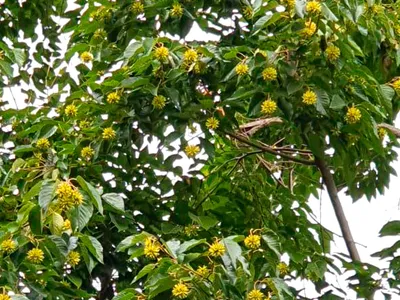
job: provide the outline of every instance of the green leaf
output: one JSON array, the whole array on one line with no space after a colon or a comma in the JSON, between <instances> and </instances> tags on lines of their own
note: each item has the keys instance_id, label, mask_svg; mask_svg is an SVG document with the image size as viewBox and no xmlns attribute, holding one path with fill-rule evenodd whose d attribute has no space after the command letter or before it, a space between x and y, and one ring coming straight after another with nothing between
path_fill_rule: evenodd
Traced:
<instances>
[{"instance_id":1,"label":"green leaf","mask_svg":"<svg viewBox=\"0 0 400 300\"><path fill-rule=\"evenodd\" d=\"M141 271L137 274L131 284L135 283L137 281L148 274L149 273L158 265L156 264L147 264L147 265L143 267Z\"/></svg>"},{"instance_id":2,"label":"green leaf","mask_svg":"<svg viewBox=\"0 0 400 300\"><path fill-rule=\"evenodd\" d=\"M32 200L32 198L33 198L38 195L41 189L43 182L44 181L39 181L23 196L23 200L24 202Z\"/></svg>"},{"instance_id":3,"label":"green leaf","mask_svg":"<svg viewBox=\"0 0 400 300\"><path fill-rule=\"evenodd\" d=\"M100 213L101 214L103 214L103 208L101 198L99 192L89 183L84 180L81 176L77 176L77 180L81 187L89 196L93 203Z\"/></svg>"},{"instance_id":4,"label":"green leaf","mask_svg":"<svg viewBox=\"0 0 400 300\"><path fill-rule=\"evenodd\" d=\"M300 90L303 88L303 82L297 81L290 81L287 85L287 89L288 95L291 95Z\"/></svg>"},{"instance_id":5,"label":"green leaf","mask_svg":"<svg viewBox=\"0 0 400 300\"><path fill-rule=\"evenodd\" d=\"M114 300L129 300L136 299L137 294L134 289L130 288L132 289L127 289L120 292L115 296L111 299Z\"/></svg>"},{"instance_id":6,"label":"green leaf","mask_svg":"<svg viewBox=\"0 0 400 300\"><path fill-rule=\"evenodd\" d=\"M19 294L10 296L12 300L29 300L29 298L27 298L27 297L23 295L17 295Z\"/></svg>"},{"instance_id":7,"label":"green leaf","mask_svg":"<svg viewBox=\"0 0 400 300\"><path fill-rule=\"evenodd\" d=\"M241 262L243 269L246 273L250 274L249 270L248 269L248 264L242 255L242 251L240 245L235 241L240 237L238 236L230 236L232 237L225 238L221 241L225 247L226 252L225 253L222 258L224 263L228 269L231 264L236 270L237 266L237 261Z\"/></svg>"},{"instance_id":8,"label":"green leaf","mask_svg":"<svg viewBox=\"0 0 400 300\"><path fill-rule=\"evenodd\" d=\"M142 233L135 235L133 235L129 236L120 242L117 247L116 251L119 252L125 251L127 249L131 247L136 245L138 243L142 243L146 240L145 239L151 236L150 234L146 232L142 232Z\"/></svg>"},{"instance_id":9,"label":"green leaf","mask_svg":"<svg viewBox=\"0 0 400 300\"><path fill-rule=\"evenodd\" d=\"M67 274L67 278L79 289L81 287L82 283L82 279L79 277L69 274L68 276Z\"/></svg>"},{"instance_id":10,"label":"green leaf","mask_svg":"<svg viewBox=\"0 0 400 300\"><path fill-rule=\"evenodd\" d=\"M121 82L121 87L125 88L129 88L134 89L147 84L149 83L149 79L148 78L136 77L133 77L126 79Z\"/></svg>"},{"instance_id":11,"label":"green leaf","mask_svg":"<svg viewBox=\"0 0 400 300\"><path fill-rule=\"evenodd\" d=\"M99 241L94 237L92 236L83 235L80 239L89 251L100 263L104 264L103 259L103 248Z\"/></svg>"},{"instance_id":12,"label":"green leaf","mask_svg":"<svg viewBox=\"0 0 400 300\"><path fill-rule=\"evenodd\" d=\"M32 233L36 235L41 235L42 233L42 226L43 228L42 219L42 213L41 209L39 205L37 205L30 211L29 216L29 223Z\"/></svg>"},{"instance_id":13,"label":"green leaf","mask_svg":"<svg viewBox=\"0 0 400 300\"><path fill-rule=\"evenodd\" d=\"M177 255L184 253L189 250L199 245L204 244L207 242L206 239L194 240L193 238L192 240L186 241L180 245L180 246L177 252L179 254Z\"/></svg>"},{"instance_id":14,"label":"green leaf","mask_svg":"<svg viewBox=\"0 0 400 300\"><path fill-rule=\"evenodd\" d=\"M123 198L119 195L115 193L110 193L106 194L103 194L101 198L113 208L118 211L124 213L125 211Z\"/></svg>"},{"instance_id":15,"label":"green leaf","mask_svg":"<svg viewBox=\"0 0 400 300\"><path fill-rule=\"evenodd\" d=\"M17 158L12 165L12 169L11 167L12 172L14 172L14 173L18 171L20 167L21 168L25 163L25 160L21 158Z\"/></svg>"},{"instance_id":16,"label":"green leaf","mask_svg":"<svg viewBox=\"0 0 400 300\"><path fill-rule=\"evenodd\" d=\"M194 215L191 213L189 213L189 217L194 221L197 223L206 230L208 230L218 224L219 221L217 219L207 216L198 216Z\"/></svg>"},{"instance_id":17,"label":"green leaf","mask_svg":"<svg viewBox=\"0 0 400 300\"><path fill-rule=\"evenodd\" d=\"M135 43L131 43L125 50L123 56L126 59L130 59L138 50L142 48L142 43L138 42L133 42Z\"/></svg>"},{"instance_id":18,"label":"green leaf","mask_svg":"<svg viewBox=\"0 0 400 300\"><path fill-rule=\"evenodd\" d=\"M68 247L66 243L61 237L52 235L48 237L50 238L49 239L55 244L57 248L63 256L66 256L68 253Z\"/></svg>"},{"instance_id":19,"label":"green leaf","mask_svg":"<svg viewBox=\"0 0 400 300\"><path fill-rule=\"evenodd\" d=\"M91 218L93 214L93 205L86 198L83 203L80 205L74 207L68 211L68 215L73 229L74 230L82 231L85 226L87 225Z\"/></svg>"},{"instance_id":20,"label":"green leaf","mask_svg":"<svg viewBox=\"0 0 400 300\"><path fill-rule=\"evenodd\" d=\"M273 14L269 14L262 17L257 20L253 27L252 34L253 36L257 34L271 18L272 18Z\"/></svg>"},{"instance_id":21,"label":"green leaf","mask_svg":"<svg viewBox=\"0 0 400 300\"><path fill-rule=\"evenodd\" d=\"M306 4L306 1L304 0L296 0L295 5L295 11L297 15L301 18L305 17L304 16Z\"/></svg>"},{"instance_id":22,"label":"green leaf","mask_svg":"<svg viewBox=\"0 0 400 300\"><path fill-rule=\"evenodd\" d=\"M39 204L41 208L45 211L47 211L47 209L54 196L55 191L56 187L56 183L53 181L47 181L47 180L43 182L39 195Z\"/></svg>"},{"instance_id":23,"label":"green leaf","mask_svg":"<svg viewBox=\"0 0 400 300\"><path fill-rule=\"evenodd\" d=\"M345 101L338 95L336 93L332 98L332 100L330 104L329 108L335 110L339 110L343 109L346 105Z\"/></svg>"},{"instance_id":24,"label":"green leaf","mask_svg":"<svg viewBox=\"0 0 400 300\"><path fill-rule=\"evenodd\" d=\"M262 235L262 237L265 242L270 249L279 257L281 256L281 245L279 242L278 236L273 232L271 231L268 232Z\"/></svg>"},{"instance_id":25,"label":"green leaf","mask_svg":"<svg viewBox=\"0 0 400 300\"><path fill-rule=\"evenodd\" d=\"M380 233L380 236L396 236L400 234L400 221L390 221L383 226L379 233Z\"/></svg>"},{"instance_id":26,"label":"green leaf","mask_svg":"<svg viewBox=\"0 0 400 300\"><path fill-rule=\"evenodd\" d=\"M14 55L15 61L18 65L20 67L22 67L23 66L25 61L27 57L25 52L24 49L22 49L14 48L12 51Z\"/></svg>"},{"instance_id":27,"label":"green leaf","mask_svg":"<svg viewBox=\"0 0 400 300\"><path fill-rule=\"evenodd\" d=\"M338 19L335 15L329 8L326 4L327 3L321 3L321 9L322 13L325 17L328 20L333 22L337 22L338 20Z\"/></svg>"},{"instance_id":28,"label":"green leaf","mask_svg":"<svg viewBox=\"0 0 400 300\"><path fill-rule=\"evenodd\" d=\"M150 288L149 298L151 299L163 292L170 289L174 286L175 282L169 277L165 277L167 278L161 278L161 279L156 281L156 283L152 286Z\"/></svg>"},{"instance_id":29,"label":"green leaf","mask_svg":"<svg viewBox=\"0 0 400 300\"><path fill-rule=\"evenodd\" d=\"M91 274L93 270L97 264L97 263L88 252L87 248L81 246L80 248L80 252L84 260L86 265L89 272L89 274Z\"/></svg>"}]
</instances>

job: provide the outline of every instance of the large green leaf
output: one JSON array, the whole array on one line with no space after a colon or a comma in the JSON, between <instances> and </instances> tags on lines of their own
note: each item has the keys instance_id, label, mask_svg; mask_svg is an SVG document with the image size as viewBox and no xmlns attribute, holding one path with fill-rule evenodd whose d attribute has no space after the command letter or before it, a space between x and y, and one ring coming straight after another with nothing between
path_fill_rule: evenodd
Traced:
<instances>
[{"instance_id":1,"label":"large green leaf","mask_svg":"<svg viewBox=\"0 0 400 300\"><path fill-rule=\"evenodd\" d=\"M103 264L104 263L103 258L103 248L99 241L95 238L95 237L91 236L84 235L80 237L80 239L89 251L99 262Z\"/></svg>"},{"instance_id":2,"label":"large green leaf","mask_svg":"<svg viewBox=\"0 0 400 300\"><path fill-rule=\"evenodd\" d=\"M41 189L39 195L39 203L40 207L46 211L47 211L48 207L54 196L55 191L56 187L56 183L53 181L44 181L41 187Z\"/></svg>"},{"instance_id":3,"label":"large green leaf","mask_svg":"<svg viewBox=\"0 0 400 300\"><path fill-rule=\"evenodd\" d=\"M77 179L81 187L90 197L90 198L95 206L99 211L102 215L103 213L103 208L100 194L99 193L91 184L87 182L80 176L78 176Z\"/></svg>"},{"instance_id":4,"label":"large green leaf","mask_svg":"<svg viewBox=\"0 0 400 300\"><path fill-rule=\"evenodd\" d=\"M115 193L110 193L106 194L103 194L102 197L104 201L108 204L114 209L122 213L126 212L125 211L123 198L119 195Z\"/></svg>"}]
</instances>

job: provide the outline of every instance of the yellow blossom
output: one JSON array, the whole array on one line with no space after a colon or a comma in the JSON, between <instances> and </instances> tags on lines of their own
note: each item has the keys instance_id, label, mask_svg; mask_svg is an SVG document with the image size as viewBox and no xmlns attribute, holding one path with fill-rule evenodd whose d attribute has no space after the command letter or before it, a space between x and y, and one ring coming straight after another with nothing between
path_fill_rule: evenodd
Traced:
<instances>
[{"instance_id":1,"label":"yellow blossom","mask_svg":"<svg viewBox=\"0 0 400 300\"><path fill-rule=\"evenodd\" d=\"M193 225L189 225L184 227L184 231L185 235L187 235L189 237L198 235L197 234L197 232L199 228L197 225L191 224Z\"/></svg>"},{"instance_id":2,"label":"yellow blossom","mask_svg":"<svg viewBox=\"0 0 400 300\"><path fill-rule=\"evenodd\" d=\"M254 289L253 290L249 292L247 296L247 300L262 300L264 299L264 295L260 290Z\"/></svg>"},{"instance_id":3,"label":"yellow blossom","mask_svg":"<svg viewBox=\"0 0 400 300\"><path fill-rule=\"evenodd\" d=\"M2 50L0 50L0 60L4 60L5 56L5 52Z\"/></svg>"},{"instance_id":4,"label":"yellow blossom","mask_svg":"<svg viewBox=\"0 0 400 300\"><path fill-rule=\"evenodd\" d=\"M74 190L73 190L71 198L72 198L72 203L76 206L80 205L82 204L84 199L83 200L83 195L79 192L80 191L76 189Z\"/></svg>"},{"instance_id":5,"label":"yellow blossom","mask_svg":"<svg viewBox=\"0 0 400 300\"><path fill-rule=\"evenodd\" d=\"M306 11L309 13L313 13L317 14L321 12L321 4L317 1L308 1L306 5Z\"/></svg>"},{"instance_id":6,"label":"yellow blossom","mask_svg":"<svg viewBox=\"0 0 400 300\"><path fill-rule=\"evenodd\" d=\"M203 265L203 266L198 267L197 271L196 269L197 274L201 276L202 277L207 277L209 275L210 271L207 267L208 266Z\"/></svg>"},{"instance_id":7,"label":"yellow blossom","mask_svg":"<svg viewBox=\"0 0 400 300\"><path fill-rule=\"evenodd\" d=\"M305 28L301 30L301 35L306 38L309 38L313 36L317 29L317 27L315 23L311 21L307 21L305 24Z\"/></svg>"},{"instance_id":8,"label":"yellow blossom","mask_svg":"<svg viewBox=\"0 0 400 300\"><path fill-rule=\"evenodd\" d=\"M398 79L394 81L392 85L396 92L400 93L400 79Z\"/></svg>"},{"instance_id":9,"label":"yellow blossom","mask_svg":"<svg viewBox=\"0 0 400 300\"><path fill-rule=\"evenodd\" d=\"M198 59L198 55L196 50L193 49L189 49L185 51L183 55L183 62L186 64L191 64L197 61Z\"/></svg>"},{"instance_id":10,"label":"yellow blossom","mask_svg":"<svg viewBox=\"0 0 400 300\"><path fill-rule=\"evenodd\" d=\"M302 102L307 105L312 105L316 103L317 101L317 97L316 93L310 90L306 92L305 92L302 97Z\"/></svg>"},{"instance_id":11,"label":"yellow blossom","mask_svg":"<svg viewBox=\"0 0 400 300\"><path fill-rule=\"evenodd\" d=\"M353 106L349 108L348 109L345 117L345 121L349 124L354 124L360 121L362 116L361 111L357 108Z\"/></svg>"},{"instance_id":12,"label":"yellow blossom","mask_svg":"<svg viewBox=\"0 0 400 300\"><path fill-rule=\"evenodd\" d=\"M75 251L72 251L68 254L67 259L67 264L72 265L70 266L74 267L79 264L80 260L80 255L79 253Z\"/></svg>"},{"instance_id":13,"label":"yellow blossom","mask_svg":"<svg viewBox=\"0 0 400 300\"><path fill-rule=\"evenodd\" d=\"M0 300L11 300L11 297L6 294L0 294Z\"/></svg>"},{"instance_id":14,"label":"yellow blossom","mask_svg":"<svg viewBox=\"0 0 400 300\"><path fill-rule=\"evenodd\" d=\"M95 151L94 153L94 150L89 146L82 148L81 153L81 157L86 160L91 160L91 159L94 155Z\"/></svg>"},{"instance_id":15,"label":"yellow blossom","mask_svg":"<svg viewBox=\"0 0 400 300\"><path fill-rule=\"evenodd\" d=\"M289 268L287 264L283 262L280 262L277 266L277 270L279 271L280 275L286 276L289 272Z\"/></svg>"},{"instance_id":16,"label":"yellow blossom","mask_svg":"<svg viewBox=\"0 0 400 300\"><path fill-rule=\"evenodd\" d=\"M190 291L189 287L186 284L182 283L178 283L176 284L175 284L172 290L172 294L175 298L176 297L180 299L183 299L187 297Z\"/></svg>"},{"instance_id":17,"label":"yellow blossom","mask_svg":"<svg viewBox=\"0 0 400 300\"><path fill-rule=\"evenodd\" d=\"M0 246L0 250L8 254L13 252L16 248L17 247L15 242L11 239L7 239L2 242Z\"/></svg>"},{"instance_id":18,"label":"yellow blossom","mask_svg":"<svg viewBox=\"0 0 400 300\"><path fill-rule=\"evenodd\" d=\"M171 10L171 16L174 17L178 18L182 17L183 13L183 7L178 3L174 3Z\"/></svg>"},{"instance_id":19,"label":"yellow blossom","mask_svg":"<svg viewBox=\"0 0 400 300\"><path fill-rule=\"evenodd\" d=\"M261 239L260 235L255 235L251 233L250 234L250 235L245 238L244 243L246 247L250 249L255 250L259 248L261 244Z\"/></svg>"},{"instance_id":20,"label":"yellow blossom","mask_svg":"<svg viewBox=\"0 0 400 300\"><path fill-rule=\"evenodd\" d=\"M326 48L326 53L328 60L333 61L337 60L340 56L340 52L341 53L339 48L333 45L331 45Z\"/></svg>"},{"instance_id":21,"label":"yellow blossom","mask_svg":"<svg viewBox=\"0 0 400 300\"><path fill-rule=\"evenodd\" d=\"M80 56L81 61L85 63L88 63L92 61L93 60L93 56L90 52L84 51L86 52L83 52Z\"/></svg>"},{"instance_id":22,"label":"yellow blossom","mask_svg":"<svg viewBox=\"0 0 400 300\"><path fill-rule=\"evenodd\" d=\"M144 6L142 2L140 1L136 1L132 4L131 8L130 8L133 13L137 15L144 13Z\"/></svg>"},{"instance_id":23,"label":"yellow blossom","mask_svg":"<svg viewBox=\"0 0 400 300\"><path fill-rule=\"evenodd\" d=\"M160 95L153 97L153 99L152 104L155 109L159 109L160 110L164 108L166 104L166 98L164 96Z\"/></svg>"},{"instance_id":24,"label":"yellow blossom","mask_svg":"<svg viewBox=\"0 0 400 300\"><path fill-rule=\"evenodd\" d=\"M36 147L41 150L46 150L50 147L50 143L47 138L40 138L36 143Z\"/></svg>"},{"instance_id":25,"label":"yellow blossom","mask_svg":"<svg viewBox=\"0 0 400 300\"><path fill-rule=\"evenodd\" d=\"M169 54L169 51L167 47L163 46L159 47L157 47L154 51L154 55L156 59L160 61L164 61L168 58Z\"/></svg>"},{"instance_id":26,"label":"yellow blossom","mask_svg":"<svg viewBox=\"0 0 400 300\"><path fill-rule=\"evenodd\" d=\"M108 127L104 129L102 133L102 138L105 140L111 140L115 138L116 137L116 133L112 127Z\"/></svg>"},{"instance_id":27,"label":"yellow blossom","mask_svg":"<svg viewBox=\"0 0 400 300\"><path fill-rule=\"evenodd\" d=\"M236 74L240 76L248 74L249 70L249 69L248 65L242 62L238 64L235 68L235 70Z\"/></svg>"},{"instance_id":28,"label":"yellow blossom","mask_svg":"<svg viewBox=\"0 0 400 300\"><path fill-rule=\"evenodd\" d=\"M253 9L249 6L245 6L247 7L243 10L243 14L246 19L251 19L253 15Z\"/></svg>"},{"instance_id":29,"label":"yellow blossom","mask_svg":"<svg viewBox=\"0 0 400 300\"><path fill-rule=\"evenodd\" d=\"M121 97L119 93L117 92L112 92L107 95L107 102L110 104L114 104L119 102Z\"/></svg>"},{"instance_id":30,"label":"yellow blossom","mask_svg":"<svg viewBox=\"0 0 400 300\"><path fill-rule=\"evenodd\" d=\"M65 109L65 115L71 117L72 117L76 116L78 111L76 106L73 104L69 104L71 105L67 105Z\"/></svg>"},{"instance_id":31,"label":"yellow blossom","mask_svg":"<svg viewBox=\"0 0 400 300\"><path fill-rule=\"evenodd\" d=\"M28 261L29 261L32 263L37 264L41 263L44 259L44 253L41 249L37 248L35 248L28 251L27 256Z\"/></svg>"},{"instance_id":32,"label":"yellow blossom","mask_svg":"<svg viewBox=\"0 0 400 300\"><path fill-rule=\"evenodd\" d=\"M277 110L277 106L276 102L270 99L268 99L263 102L261 106L261 112L264 114L268 114L268 115L272 114Z\"/></svg>"},{"instance_id":33,"label":"yellow blossom","mask_svg":"<svg viewBox=\"0 0 400 300\"><path fill-rule=\"evenodd\" d=\"M264 69L262 73L263 79L266 81L271 81L276 79L277 77L277 70L273 67L268 67Z\"/></svg>"},{"instance_id":34,"label":"yellow blossom","mask_svg":"<svg viewBox=\"0 0 400 300\"><path fill-rule=\"evenodd\" d=\"M96 30L93 35L93 38L97 40L104 40L106 38L107 34L107 32L102 28L100 28Z\"/></svg>"},{"instance_id":35,"label":"yellow blossom","mask_svg":"<svg viewBox=\"0 0 400 300\"><path fill-rule=\"evenodd\" d=\"M160 247L158 243L154 238L150 237L145 240L144 255L149 258L152 259L156 259L160 254Z\"/></svg>"},{"instance_id":36,"label":"yellow blossom","mask_svg":"<svg viewBox=\"0 0 400 300\"><path fill-rule=\"evenodd\" d=\"M286 4L286 6L288 9L289 10L293 9L295 5L296 1L297 0L284 0L282 1L285 6Z\"/></svg>"},{"instance_id":37,"label":"yellow blossom","mask_svg":"<svg viewBox=\"0 0 400 300\"><path fill-rule=\"evenodd\" d=\"M58 184L55 194L56 192L59 207L63 210L67 210L74 206L75 205L79 205L83 203L83 195L75 188L69 183L67 182L62 182ZM65 222L64 225L65 227Z\"/></svg>"},{"instance_id":38,"label":"yellow blossom","mask_svg":"<svg viewBox=\"0 0 400 300\"><path fill-rule=\"evenodd\" d=\"M66 219L63 223L62 230L64 231L71 230L72 228L70 220Z\"/></svg>"},{"instance_id":39,"label":"yellow blossom","mask_svg":"<svg viewBox=\"0 0 400 300\"><path fill-rule=\"evenodd\" d=\"M211 118L208 118L206 122L206 126L208 129L212 129L214 130L218 128L219 126L219 120L214 117L209 117Z\"/></svg>"},{"instance_id":40,"label":"yellow blossom","mask_svg":"<svg viewBox=\"0 0 400 300\"><path fill-rule=\"evenodd\" d=\"M381 126L378 130L378 135L381 140L383 140L387 133L386 129L382 127Z\"/></svg>"},{"instance_id":41,"label":"yellow blossom","mask_svg":"<svg viewBox=\"0 0 400 300\"><path fill-rule=\"evenodd\" d=\"M213 257L217 257L222 256L225 252L225 246L221 243L219 241L215 241L209 248L209 255Z\"/></svg>"},{"instance_id":42,"label":"yellow blossom","mask_svg":"<svg viewBox=\"0 0 400 300\"><path fill-rule=\"evenodd\" d=\"M71 185L67 182L62 182L58 184L56 191L56 195L60 198L67 198L72 196L73 189Z\"/></svg>"},{"instance_id":43,"label":"yellow blossom","mask_svg":"<svg viewBox=\"0 0 400 300\"><path fill-rule=\"evenodd\" d=\"M194 157L200 152L200 150L199 146L195 145L187 145L185 148L185 152L186 154L189 158Z\"/></svg>"}]
</instances>

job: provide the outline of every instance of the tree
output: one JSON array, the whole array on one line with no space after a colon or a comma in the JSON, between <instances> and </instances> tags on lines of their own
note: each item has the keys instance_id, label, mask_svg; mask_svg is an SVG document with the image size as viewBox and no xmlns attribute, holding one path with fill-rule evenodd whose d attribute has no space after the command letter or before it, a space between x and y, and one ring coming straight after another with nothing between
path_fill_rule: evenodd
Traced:
<instances>
[{"instance_id":1,"label":"tree","mask_svg":"<svg viewBox=\"0 0 400 300\"><path fill-rule=\"evenodd\" d=\"M0 267L1 299L8 299L8 291L13 299L170 299L303 299L301 292L288 284L291 279L311 280L321 294L321 299L342 299L346 292L326 281L326 273L341 274L343 268L357 272L348 281L359 297L372 298L375 290L388 289L371 275L388 276L391 291L399 294L397 244L376 255L393 258L390 268L385 271L361 261L338 197L338 191L344 190L355 200L374 197L388 186L399 133L393 125L399 106L400 79L396 79L399 63L400 5L389 1L278 1L135 0L17 1L6 0L0 8L1 18L0 66L4 97L1 113ZM328 190L350 254L329 255L332 232L311 220L312 213L306 201L324 187ZM216 37L214 41L184 40L195 25ZM398 234L398 221L385 225L381 234ZM25 103L23 108L15 91L20 91ZM282 262L282 254L288 254L289 262Z\"/></svg>"}]
</instances>

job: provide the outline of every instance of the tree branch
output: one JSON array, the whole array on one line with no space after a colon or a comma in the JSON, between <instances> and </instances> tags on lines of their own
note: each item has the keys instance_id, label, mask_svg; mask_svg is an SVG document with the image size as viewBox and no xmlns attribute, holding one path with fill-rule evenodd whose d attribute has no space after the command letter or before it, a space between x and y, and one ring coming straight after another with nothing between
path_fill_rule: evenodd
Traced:
<instances>
[{"instance_id":1,"label":"tree branch","mask_svg":"<svg viewBox=\"0 0 400 300\"><path fill-rule=\"evenodd\" d=\"M346 246L353 261L360 261L360 256L357 249L349 226L341 204L340 200L338 196L338 192L332 175L326 163L323 159L316 157L315 162L321 173L323 180L328 192L331 201L338 221L339 223L342 234L345 241Z\"/></svg>"},{"instance_id":2,"label":"tree branch","mask_svg":"<svg viewBox=\"0 0 400 300\"><path fill-rule=\"evenodd\" d=\"M378 128L384 128L388 130L394 134L397 138L400 138L400 129L396 128L397 127L384 123L382 123L377 125Z\"/></svg>"}]
</instances>

